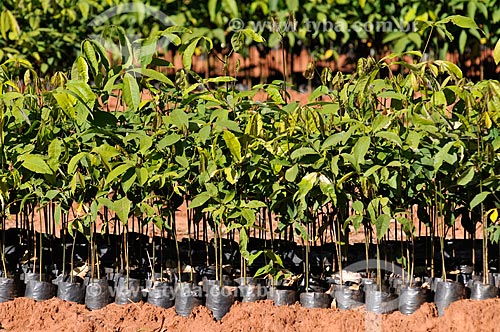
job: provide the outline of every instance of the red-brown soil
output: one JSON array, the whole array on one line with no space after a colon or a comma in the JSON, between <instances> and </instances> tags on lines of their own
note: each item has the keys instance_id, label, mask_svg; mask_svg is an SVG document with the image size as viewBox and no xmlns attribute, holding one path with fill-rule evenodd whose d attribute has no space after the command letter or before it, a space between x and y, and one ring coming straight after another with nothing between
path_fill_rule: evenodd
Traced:
<instances>
[{"instance_id":1,"label":"red-brown soil","mask_svg":"<svg viewBox=\"0 0 500 332\"><path fill-rule=\"evenodd\" d=\"M297 304L287 307L275 307L270 300L256 303L235 303L228 314L219 322L215 321L209 311L203 306L197 307L187 319L176 315L174 308L164 309L141 303L122 306L111 304L100 310L90 311L83 306L55 299L37 303L28 298L19 298L0 305L0 330L11 331L76 331L80 332L101 331L234 331L277 331L281 332L304 331L465 331L500 331L497 316L500 309L500 298L483 301L462 300L451 305L445 312L444 317L438 317L434 304L424 304L414 315L407 316L397 312L387 315L379 315L368 313L362 308L357 310L341 311L334 309L306 309Z\"/></svg>"}]
</instances>

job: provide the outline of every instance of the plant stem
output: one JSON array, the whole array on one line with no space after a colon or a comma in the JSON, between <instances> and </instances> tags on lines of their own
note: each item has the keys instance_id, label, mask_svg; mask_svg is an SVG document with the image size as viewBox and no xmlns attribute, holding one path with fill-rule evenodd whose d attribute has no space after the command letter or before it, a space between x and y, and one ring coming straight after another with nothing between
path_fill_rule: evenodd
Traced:
<instances>
[{"instance_id":1,"label":"plant stem","mask_svg":"<svg viewBox=\"0 0 500 332\"><path fill-rule=\"evenodd\" d=\"M77 234L73 233L73 241L71 253L70 264L71 271L70 272L70 280L71 284L73 282L73 278L74 262L74 252L76 241L76 235Z\"/></svg>"},{"instance_id":2,"label":"plant stem","mask_svg":"<svg viewBox=\"0 0 500 332\"><path fill-rule=\"evenodd\" d=\"M39 211L39 219L40 225L39 236L40 240L39 247L40 254L39 255L39 280L41 283L42 279L42 270L43 272L42 264L43 249L42 226L42 215L40 209Z\"/></svg>"},{"instance_id":3,"label":"plant stem","mask_svg":"<svg viewBox=\"0 0 500 332\"><path fill-rule=\"evenodd\" d=\"M378 238L377 236L376 245L377 264L377 272L376 276L377 280L376 281L380 291L382 290L382 278L381 273L380 258L379 243Z\"/></svg>"},{"instance_id":4,"label":"plant stem","mask_svg":"<svg viewBox=\"0 0 500 332\"><path fill-rule=\"evenodd\" d=\"M2 264L4 273L4 277L7 278L6 260L5 259L5 229L6 225L5 220L5 216L3 213L0 215L2 227L2 257L1 255L2 260Z\"/></svg>"}]
</instances>

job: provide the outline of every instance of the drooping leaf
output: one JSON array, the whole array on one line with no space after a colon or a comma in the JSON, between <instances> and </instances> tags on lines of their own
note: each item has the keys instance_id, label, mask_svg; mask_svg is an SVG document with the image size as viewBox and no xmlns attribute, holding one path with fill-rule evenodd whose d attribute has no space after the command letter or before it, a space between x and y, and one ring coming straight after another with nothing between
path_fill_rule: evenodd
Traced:
<instances>
[{"instance_id":1,"label":"drooping leaf","mask_svg":"<svg viewBox=\"0 0 500 332\"><path fill-rule=\"evenodd\" d=\"M389 228L391 222L391 218L390 215L384 214L382 214L377 218L376 223L377 236L378 240L382 239Z\"/></svg>"},{"instance_id":2,"label":"drooping leaf","mask_svg":"<svg viewBox=\"0 0 500 332\"><path fill-rule=\"evenodd\" d=\"M113 205L115 213L123 224L127 224L131 207L131 201L126 197L121 198L121 199L114 201Z\"/></svg>"}]
</instances>

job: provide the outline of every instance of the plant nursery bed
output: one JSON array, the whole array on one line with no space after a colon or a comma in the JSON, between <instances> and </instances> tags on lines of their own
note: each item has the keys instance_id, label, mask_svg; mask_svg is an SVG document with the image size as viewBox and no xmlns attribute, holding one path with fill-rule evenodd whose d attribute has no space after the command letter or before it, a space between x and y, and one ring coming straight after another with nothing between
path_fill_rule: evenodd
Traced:
<instances>
[{"instance_id":1,"label":"plant nursery bed","mask_svg":"<svg viewBox=\"0 0 500 332\"><path fill-rule=\"evenodd\" d=\"M18 298L0 305L0 329L7 331L77 331L81 332L100 331L281 331L441 331L500 331L500 327L496 318L500 309L500 298L482 301L462 300L451 304L442 317L438 317L435 305L431 303L424 304L413 315L404 315L398 312L385 315L379 315L367 312L362 308L354 310L343 311L336 309L305 309L297 303L291 306L277 307L270 301L262 301L254 303L235 303L227 315L219 322L215 321L211 313L203 306L196 307L188 318L177 316L174 308L164 309L144 303L121 305L111 304L99 310L91 311L81 305L63 301L56 298L40 302L25 298Z\"/></svg>"}]
</instances>

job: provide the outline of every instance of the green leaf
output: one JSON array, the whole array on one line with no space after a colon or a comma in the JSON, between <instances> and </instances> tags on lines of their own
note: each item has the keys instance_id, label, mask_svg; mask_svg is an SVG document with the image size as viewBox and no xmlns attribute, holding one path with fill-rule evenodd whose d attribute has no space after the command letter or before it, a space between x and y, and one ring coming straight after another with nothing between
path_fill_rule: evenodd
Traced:
<instances>
[{"instance_id":1,"label":"green leaf","mask_svg":"<svg viewBox=\"0 0 500 332\"><path fill-rule=\"evenodd\" d=\"M417 149L420 143L420 142L422 135L421 133L414 131L410 131L405 141L411 149Z\"/></svg>"},{"instance_id":2,"label":"green leaf","mask_svg":"<svg viewBox=\"0 0 500 332\"><path fill-rule=\"evenodd\" d=\"M261 267L255 272L254 277L255 278L265 275L269 274L272 270L272 266L269 264L266 265Z\"/></svg>"},{"instance_id":3,"label":"green leaf","mask_svg":"<svg viewBox=\"0 0 500 332\"><path fill-rule=\"evenodd\" d=\"M239 16L238 9L238 2L237 4L236 0L222 0L222 7L226 9L224 10L229 13L232 18L235 18Z\"/></svg>"},{"instance_id":4,"label":"green leaf","mask_svg":"<svg viewBox=\"0 0 500 332\"><path fill-rule=\"evenodd\" d=\"M298 222L294 222L294 227L295 229L303 240L305 241L309 241L309 236L306 229L303 225Z\"/></svg>"},{"instance_id":5,"label":"green leaf","mask_svg":"<svg viewBox=\"0 0 500 332\"><path fill-rule=\"evenodd\" d=\"M474 167L475 166L470 166L466 171L462 173L457 181L457 185L462 186L464 186L470 182L473 178L475 174Z\"/></svg>"},{"instance_id":6,"label":"green leaf","mask_svg":"<svg viewBox=\"0 0 500 332\"><path fill-rule=\"evenodd\" d=\"M73 96L78 96L80 102L82 102L87 106L85 110L89 109L93 109L96 100L96 96L92 90L92 89L86 82L82 81L75 81L71 80L67 82L66 87L68 90L74 93Z\"/></svg>"},{"instance_id":7,"label":"green leaf","mask_svg":"<svg viewBox=\"0 0 500 332\"><path fill-rule=\"evenodd\" d=\"M62 145L60 140L56 138L49 144L48 151L48 155L49 159L56 160L58 160L62 152Z\"/></svg>"},{"instance_id":8,"label":"green leaf","mask_svg":"<svg viewBox=\"0 0 500 332\"><path fill-rule=\"evenodd\" d=\"M317 153L314 149L307 147L301 147L303 148L298 148L298 149L293 151L290 156L292 160L293 159L297 159L303 156L311 154L315 154Z\"/></svg>"},{"instance_id":9,"label":"green leaf","mask_svg":"<svg viewBox=\"0 0 500 332\"><path fill-rule=\"evenodd\" d=\"M295 12L299 10L299 1L297 0L286 0L286 3L288 11Z\"/></svg>"},{"instance_id":10,"label":"green leaf","mask_svg":"<svg viewBox=\"0 0 500 332\"><path fill-rule=\"evenodd\" d=\"M137 175L134 168L130 167L123 175L120 182L122 188L125 194L126 194L134 183L137 177Z\"/></svg>"},{"instance_id":11,"label":"green leaf","mask_svg":"<svg viewBox=\"0 0 500 332\"><path fill-rule=\"evenodd\" d=\"M248 260L250 255L247 249L248 243L248 236L246 231L244 228L240 228L239 231L239 246L242 257Z\"/></svg>"},{"instance_id":12,"label":"green leaf","mask_svg":"<svg viewBox=\"0 0 500 332\"><path fill-rule=\"evenodd\" d=\"M384 214L382 214L377 218L376 223L377 236L378 240L381 240L386 233L389 228L391 222L391 218L390 215Z\"/></svg>"},{"instance_id":13,"label":"green leaf","mask_svg":"<svg viewBox=\"0 0 500 332\"><path fill-rule=\"evenodd\" d=\"M78 163L83 157L87 155L87 152L79 152L79 153L72 157L69 163L68 164L68 174L70 174L70 175L74 173L76 169L76 167Z\"/></svg>"},{"instance_id":14,"label":"green leaf","mask_svg":"<svg viewBox=\"0 0 500 332\"><path fill-rule=\"evenodd\" d=\"M373 121L372 126L372 132L374 133L382 129L383 129L387 128L390 124L391 122L391 118L388 116L383 114L379 114Z\"/></svg>"},{"instance_id":15,"label":"green leaf","mask_svg":"<svg viewBox=\"0 0 500 332\"><path fill-rule=\"evenodd\" d=\"M136 111L139 107L141 99L140 92L138 84L136 80L133 76L125 72L123 80L123 97L125 102L128 107L134 111Z\"/></svg>"},{"instance_id":16,"label":"green leaf","mask_svg":"<svg viewBox=\"0 0 500 332\"><path fill-rule=\"evenodd\" d=\"M67 92L59 89L55 90L54 89L53 94L52 94L61 108L71 119L75 119L76 114L74 106L76 102L76 98Z\"/></svg>"},{"instance_id":17,"label":"green leaf","mask_svg":"<svg viewBox=\"0 0 500 332\"><path fill-rule=\"evenodd\" d=\"M140 167L142 168L136 168L136 174L140 185L142 186L147 182L149 174L148 171L145 167Z\"/></svg>"},{"instance_id":18,"label":"green leaf","mask_svg":"<svg viewBox=\"0 0 500 332\"><path fill-rule=\"evenodd\" d=\"M152 69L144 68L136 68L131 71L136 72L143 75L160 82L165 83L173 87L174 83L166 76L161 72Z\"/></svg>"},{"instance_id":19,"label":"green leaf","mask_svg":"<svg viewBox=\"0 0 500 332\"><path fill-rule=\"evenodd\" d=\"M88 65L84 58L80 55L74 63L71 71L71 79L74 80L80 80L86 82L89 80Z\"/></svg>"},{"instance_id":20,"label":"green leaf","mask_svg":"<svg viewBox=\"0 0 500 332\"><path fill-rule=\"evenodd\" d=\"M254 41L260 43L264 42L264 38L256 32L253 30L249 28L246 29L242 30L241 30L246 36L250 38Z\"/></svg>"},{"instance_id":21,"label":"green leaf","mask_svg":"<svg viewBox=\"0 0 500 332\"><path fill-rule=\"evenodd\" d=\"M235 135L231 132L227 130L225 130L223 134L223 138L233 157L234 158L235 158L237 162L240 162L242 158L241 155L241 145L239 141Z\"/></svg>"},{"instance_id":22,"label":"green leaf","mask_svg":"<svg viewBox=\"0 0 500 332\"><path fill-rule=\"evenodd\" d=\"M99 67L99 62L98 62L95 50L92 44L89 40L85 40L82 44L83 52L87 60L90 64L94 75L98 75L96 74L99 73L98 65Z\"/></svg>"},{"instance_id":23,"label":"green leaf","mask_svg":"<svg viewBox=\"0 0 500 332\"><path fill-rule=\"evenodd\" d=\"M19 159L23 161L22 166L31 171L35 173L42 174L53 174L53 172L50 168L45 161L42 156L38 155L24 155Z\"/></svg>"},{"instance_id":24,"label":"green leaf","mask_svg":"<svg viewBox=\"0 0 500 332\"><path fill-rule=\"evenodd\" d=\"M183 64L186 69L189 70L191 69L192 61L192 57L194 53L198 43L201 38L202 37L198 37L191 40L189 45L184 49L183 54Z\"/></svg>"},{"instance_id":25,"label":"green leaf","mask_svg":"<svg viewBox=\"0 0 500 332\"><path fill-rule=\"evenodd\" d=\"M470 28L477 29L478 27L473 18L460 15L453 15L449 16L444 19L437 22L435 23L446 23L451 22L456 25L462 28Z\"/></svg>"},{"instance_id":26,"label":"green leaf","mask_svg":"<svg viewBox=\"0 0 500 332\"><path fill-rule=\"evenodd\" d=\"M178 127L178 128L182 130L187 129L187 128L189 124L189 118L187 114L183 110L175 108L171 113L170 116L174 125Z\"/></svg>"},{"instance_id":27,"label":"green leaf","mask_svg":"<svg viewBox=\"0 0 500 332\"><path fill-rule=\"evenodd\" d=\"M256 200L251 200L250 202L246 203L247 208L256 209L267 207L267 205L263 202Z\"/></svg>"},{"instance_id":28,"label":"green leaf","mask_svg":"<svg viewBox=\"0 0 500 332\"><path fill-rule=\"evenodd\" d=\"M216 23L215 22L217 11L217 6L218 0L208 0L208 9L210 20L212 23Z\"/></svg>"},{"instance_id":29,"label":"green leaf","mask_svg":"<svg viewBox=\"0 0 500 332\"><path fill-rule=\"evenodd\" d=\"M238 52L243 48L245 41L244 34L240 31L238 31L232 35L231 40L231 45L234 50L234 52Z\"/></svg>"},{"instance_id":30,"label":"green leaf","mask_svg":"<svg viewBox=\"0 0 500 332\"><path fill-rule=\"evenodd\" d=\"M294 182L298 174L299 169L298 164L294 164L293 166L286 170L285 175L285 179L290 182Z\"/></svg>"},{"instance_id":31,"label":"green leaf","mask_svg":"<svg viewBox=\"0 0 500 332\"><path fill-rule=\"evenodd\" d=\"M460 54L464 54L466 42L467 42L467 34L465 30L462 30L460 34L459 41L459 50Z\"/></svg>"},{"instance_id":32,"label":"green leaf","mask_svg":"<svg viewBox=\"0 0 500 332\"><path fill-rule=\"evenodd\" d=\"M352 207L359 215L363 214L364 207L362 202L360 201L356 201L352 203Z\"/></svg>"},{"instance_id":33,"label":"green leaf","mask_svg":"<svg viewBox=\"0 0 500 332\"><path fill-rule=\"evenodd\" d=\"M393 143L398 146L401 146L402 144L401 138L395 133L387 131L376 132L375 136L386 139L387 140Z\"/></svg>"},{"instance_id":34,"label":"green leaf","mask_svg":"<svg viewBox=\"0 0 500 332\"><path fill-rule=\"evenodd\" d=\"M53 200L59 193L59 191L57 190L50 190L44 195L47 200Z\"/></svg>"},{"instance_id":35,"label":"green leaf","mask_svg":"<svg viewBox=\"0 0 500 332\"><path fill-rule=\"evenodd\" d=\"M329 136L324 142L321 148L323 150L324 150L332 146L336 146L337 145L342 141L344 136L344 132L339 132L341 133L336 133Z\"/></svg>"},{"instance_id":36,"label":"green leaf","mask_svg":"<svg viewBox=\"0 0 500 332\"><path fill-rule=\"evenodd\" d=\"M120 151L114 147L110 146L110 145L106 143L92 149L92 152L99 154L99 155L103 160L108 161L112 158L117 156L120 155Z\"/></svg>"},{"instance_id":37,"label":"green leaf","mask_svg":"<svg viewBox=\"0 0 500 332\"><path fill-rule=\"evenodd\" d=\"M113 203L115 213L123 224L127 224L131 207L131 202L127 197L123 197Z\"/></svg>"},{"instance_id":38,"label":"green leaf","mask_svg":"<svg viewBox=\"0 0 500 332\"><path fill-rule=\"evenodd\" d=\"M500 62L500 39L499 39L496 44L493 53L493 55L495 63L496 64L498 65Z\"/></svg>"},{"instance_id":39,"label":"green leaf","mask_svg":"<svg viewBox=\"0 0 500 332\"><path fill-rule=\"evenodd\" d=\"M158 143L157 148L160 150L164 149L165 147L170 146L176 143L181 139L181 135L174 133L169 135L168 135L161 139Z\"/></svg>"},{"instance_id":40,"label":"green leaf","mask_svg":"<svg viewBox=\"0 0 500 332\"><path fill-rule=\"evenodd\" d=\"M243 208L241 211L243 218L246 220L247 224L245 224L249 227L252 227L255 222L256 218L255 211L251 209L247 208Z\"/></svg>"},{"instance_id":41,"label":"green leaf","mask_svg":"<svg viewBox=\"0 0 500 332\"><path fill-rule=\"evenodd\" d=\"M56 226L60 226L61 222L61 206L60 204L56 204L56 205L54 213L54 219Z\"/></svg>"},{"instance_id":42,"label":"green leaf","mask_svg":"<svg viewBox=\"0 0 500 332\"><path fill-rule=\"evenodd\" d=\"M119 176L125 173L129 168L133 167L132 165L128 164L121 164L117 166L108 174L108 175L106 178L106 184L109 184Z\"/></svg>"},{"instance_id":43,"label":"green leaf","mask_svg":"<svg viewBox=\"0 0 500 332\"><path fill-rule=\"evenodd\" d=\"M442 165L443 162L448 154L449 150L453 146L454 142L448 142L437 152L433 160L434 171L437 172Z\"/></svg>"},{"instance_id":44,"label":"green leaf","mask_svg":"<svg viewBox=\"0 0 500 332\"><path fill-rule=\"evenodd\" d=\"M366 136L360 137L352 149L351 155L352 154L357 164L363 164L365 161L364 157L368 151L370 144L370 137Z\"/></svg>"},{"instance_id":45,"label":"green leaf","mask_svg":"<svg viewBox=\"0 0 500 332\"><path fill-rule=\"evenodd\" d=\"M222 83L233 82L237 81L234 77L228 76L217 76L219 77L211 78L206 79L206 83Z\"/></svg>"},{"instance_id":46,"label":"green leaf","mask_svg":"<svg viewBox=\"0 0 500 332\"><path fill-rule=\"evenodd\" d=\"M175 161L181 166L184 168L189 168L189 160L184 156L179 155L175 157Z\"/></svg>"},{"instance_id":47,"label":"green leaf","mask_svg":"<svg viewBox=\"0 0 500 332\"><path fill-rule=\"evenodd\" d=\"M199 207L205 204L211 197L211 195L207 192L203 192L194 197L193 199L190 203L188 207L188 209L191 209Z\"/></svg>"},{"instance_id":48,"label":"green leaf","mask_svg":"<svg viewBox=\"0 0 500 332\"><path fill-rule=\"evenodd\" d=\"M483 202L490 193L491 192L482 192L478 194L477 194L470 203L470 208L471 210L475 208L475 207Z\"/></svg>"},{"instance_id":49,"label":"green leaf","mask_svg":"<svg viewBox=\"0 0 500 332\"><path fill-rule=\"evenodd\" d=\"M313 187L317 177L317 173L316 172L312 172L312 173L307 174L303 177L298 185L299 189L297 193L297 197L300 199L304 198L309 192Z\"/></svg>"}]
</instances>

